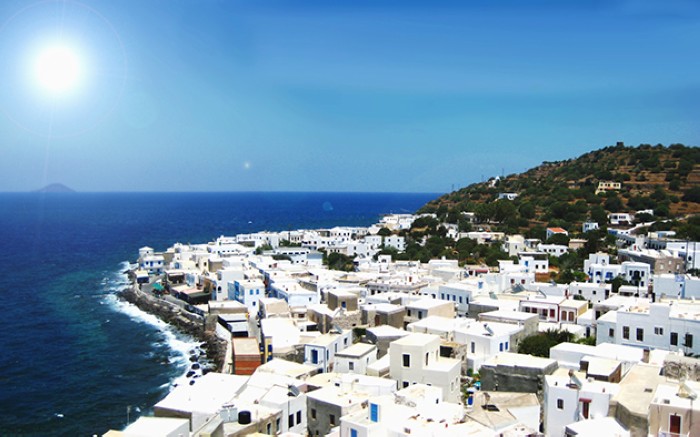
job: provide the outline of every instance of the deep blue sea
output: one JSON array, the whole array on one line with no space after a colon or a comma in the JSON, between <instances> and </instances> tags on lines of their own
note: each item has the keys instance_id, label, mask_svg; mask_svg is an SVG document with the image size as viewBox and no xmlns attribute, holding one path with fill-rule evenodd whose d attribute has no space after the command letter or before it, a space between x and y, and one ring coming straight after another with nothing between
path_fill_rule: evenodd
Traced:
<instances>
[{"instance_id":1,"label":"deep blue sea","mask_svg":"<svg viewBox=\"0 0 700 437\"><path fill-rule=\"evenodd\" d=\"M131 410L130 419L149 412L149 408L168 393L172 382L186 371L188 353L195 341L178 333L155 318L115 298L114 293L126 284L123 272L127 261L135 261L139 247L147 245L161 251L176 242L207 242L219 236L258 231L329 227L337 225L368 225L377 221L381 214L413 212L436 194L340 193L83 193L74 194L0 193L0 292L2 297L0 321L0 435L99 435L110 429L121 429L127 424L127 409Z\"/></svg>"}]
</instances>

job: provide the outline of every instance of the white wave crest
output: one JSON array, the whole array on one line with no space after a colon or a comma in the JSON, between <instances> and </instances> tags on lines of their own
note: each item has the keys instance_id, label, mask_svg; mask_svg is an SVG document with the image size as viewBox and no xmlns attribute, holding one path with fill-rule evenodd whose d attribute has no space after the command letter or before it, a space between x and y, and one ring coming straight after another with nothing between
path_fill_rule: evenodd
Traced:
<instances>
[{"instance_id":1,"label":"white wave crest","mask_svg":"<svg viewBox=\"0 0 700 437\"><path fill-rule=\"evenodd\" d=\"M103 301L115 311L126 315L134 321L151 326L157 329L162 337L163 341L152 345L153 349L162 344L166 345L172 353L168 361L177 369L182 369L182 375L171 380L169 384L172 385L174 381L183 377L189 371L189 352L194 349L198 348L200 342L194 338L176 331L173 327L157 317L142 310L130 303L119 299L114 293L109 293L104 296ZM128 276L122 273L130 266L126 262L121 265L118 273L113 276L107 285L109 291L118 291L129 285Z\"/></svg>"}]
</instances>

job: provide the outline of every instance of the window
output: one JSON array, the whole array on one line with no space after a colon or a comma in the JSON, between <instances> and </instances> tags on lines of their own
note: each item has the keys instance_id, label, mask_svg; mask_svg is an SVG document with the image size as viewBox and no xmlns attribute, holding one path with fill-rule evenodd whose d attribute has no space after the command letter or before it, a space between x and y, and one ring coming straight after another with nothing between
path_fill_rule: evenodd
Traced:
<instances>
[{"instance_id":1,"label":"window","mask_svg":"<svg viewBox=\"0 0 700 437\"><path fill-rule=\"evenodd\" d=\"M509 350L509 343L507 340L505 343L505 349L506 351Z\"/></svg>"},{"instance_id":2,"label":"window","mask_svg":"<svg viewBox=\"0 0 700 437\"><path fill-rule=\"evenodd\" d=\"M471 353L475 353L475 342L471 342Z\"/></svg>"},{"instance_id":3,"label":"window","mask_svg":"<svg viewBox=\"0 0 700 437\"><path fill-rule=\"evenodd\" d=\"M677 346L678 344L678 333L674 332L671 332L670 337L670 344L674 346Z\"/></svg>"},{"instance_id":4,"label":"window","mask_svg":"<svg viewBox=\"0 0 700 437\"><path fill-rule=\"evenodd\" d=\"M312 420L316 420L317 418L317 413L315 408L312 408L311 411L311 416Z\"/></svg>"},{"instance_id":5,"label":"window","mask_svg":"<svg viewBox=\"0 0 700 437\"><path fill-rule=\"evenodd\" d=\"M563 399L557 399L557 409L562 410L564 407L564 403Z\"/></svg>"},{"instance_id":6,"label":"window","mask_svg":"<svg viewBox=\"0 0 700 437\"><path fill-rule=\"evenodd\" d=\"M358 433L357 430L351 428L350 433L350 437L358 437Z\"/></svg>"},{"instance_id":7,"label":"window","mask_svg":"<svg viewBox=\"0 0 700 437\"><path fill-rule=\"evenodd\" d=\"M555 310L554 309L550 309L549 312L549 316L552 318L556 317L555 312Z\"/></svg>"},{"instance_id":8,"label":"window","mask_svg":"<svg viewBox=\"0 0 700 437\"><path fill-rule=\"evenodd\" d=\"M608 332L609 337L614 337L615 333L613 328L609 328L609 334Z\"/></svg>"},{"instance_id":9,"label":"window","mask_svg":"<svg viewBox=\"0 0 700 437\"><path fill-rule=\"evenodd\" d=\"M429 353L426 353L425 356L425 363L426 367L428 365L429 357Z\"/></svg>"},{"instance_id":10,"label":"window","mask_svg":"<svg viewBox=\"0 0 700 437\"><path fill-rule=\"evenodd\" d=\"M644 341L644 332L643 328L637 328L636 333L636 337L637 341Z\"/></svg>"},{"instance_id":11,"label":"window","mask_svg":"<svg viewBox=\"0 0 700 437\"><path fill-rule=\"evenodd\" d=\"M288 427L291 428L294 426L294 415L292 414L291 413L288 417Z\"/></svg>"},{"instance_id":12,"label":"window","mask_svg":"<svg viewBox=\"0 0 700 437\"><path fill-rule=\"evenodd\" d=\"M403 385L402 383L403 388L405 388L409 386L409 382L407 381L403 381Z\"/></svg>"},{"instance_id":13,"label":"window","mask_svg":"<svg viewBox=\"0 0 700 437\"><path fill-rule=\"evenodd\" d=\"M370 404L370 420L373 422L378 422L378 405L376 404Z\"/></svg>"},{"instance_id":14,"label":"window","mask_svg":"<svg viewBox=\"0 0 700 437\"><path fill-rule=\"evenodd\" d=\"M403 367L410 367L410 354L403 354Z\"/></svg>"},{"instance_id":15,"label":"window","mask_svg":"<svg viewBox=\"0 0 700 437\"><path fill-rule=\"evenodd\" d=\"M685 338L685 342L684 346L687 347L692 348L693 346L693 335L688 333L686 333Z\"/></svg>"},{"instance_id":16,"label":"window","mask_svg":"<svg viewBox=\"0 0 700 437\"><path fill-rule=\"evenodd\" d=\"M661 327L654 327L654 331L655 335L663 335L663 328Z\"/></svg>"},{"instance_id":17,"label":"window","mask_svg":"<svg viewBox=\"0 0 700 437\"><path fill-rule=\"evenodd\" d=\"M296 422L297 424L301 424L301 410L300 410L296 412Z\"/></svg>"},{"instance_id":18,"label":"window","mask_svg":"<svg viewBox=\"0 0 700 437\"><path fill-rule=\"evenodd\" d=\"M335 416L334 414L330 414L329 417L329 421L331 426L335 426L336 425L336 421Z\"/></svg>"},{"instance_id":19,"label":"window","mask_svg":"<svg viewBox=\"0 0 700 437\"><path fill-rule=\"evenodd\" d=\"M623 326L623 339L629 339L629 335L630 335L629 331L629 327L627 326Z\"/></svg>"},{"instance_id":20,"label":"window","mask_svg":"<svg viewBox=\"0 0 700 437\"><path fill-rule=\"evenodd\" d=\"M277 432L281 431L281 427L280 418L277 418L276 421L276 430Z\"/></svg>"},{"instance_id":21,"label":"window","mask_svg":"<svg viewBox=\"0 0 700 437\"><path fill-rule=\"evenodd\" d=\"M267 433L268 435L272 434L272 424L270 423L268 423L266 427L267 431Z\"/></svg>"},{"instance_id":22,"label":"window","mask_svg":"<svg viewBox=\"0 0 700 437\"><path fill-rule=\"evenodd\" d=\"M501 353L504 349L504 345L501 341L501 343L499 343L499 350Z\"/></svg>"},{"instance_id":23,"label":"window","mask_svg":"<svg viewBox=\"0 0 700 437\"><path fill-rule=\"evenodd\" d=\"M349 362L349 370L354 370L354 364L353 362Z\"/></svg>"},{"instance_id":24,"label":"window","mask_svg":"<svg viewBox=\"0 0 700 437\"><path fill-rule=\"evenodd\" d=\"M411 309L408 309L407 312L407 316L410 317L412 316L412 312Z\"/></svg>"}]
</instances>

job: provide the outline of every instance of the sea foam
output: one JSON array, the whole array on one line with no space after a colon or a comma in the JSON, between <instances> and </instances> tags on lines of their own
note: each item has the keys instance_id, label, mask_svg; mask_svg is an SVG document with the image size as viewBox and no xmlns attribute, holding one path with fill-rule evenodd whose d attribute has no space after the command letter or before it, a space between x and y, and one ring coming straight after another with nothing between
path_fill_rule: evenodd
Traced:
<instances>
[{"instance_id":1,"label":"sea foam","mask_svg":"<svg viewBox=\"0 0 700 437\"><path fill-rule=\"evenodd\" d=\"M189 351L198 348L200 342L194 338L176 331L173 327L155 316L139 309L136 305L119 299L115 293L129 285L128 277L122 272L130 267L128 263L122 263L119 272L112 276L104 288L110 292L104 295L104 302L117 312L127 315L133 321L151 326L157 330L163 341L155 342L151 345L154 349L164 344L171 352L168 360L171 365L178 369L182 369L182 373L179 377L171 379L170 384L182 378L189 370Z\"/></svg>"}]
</instances>

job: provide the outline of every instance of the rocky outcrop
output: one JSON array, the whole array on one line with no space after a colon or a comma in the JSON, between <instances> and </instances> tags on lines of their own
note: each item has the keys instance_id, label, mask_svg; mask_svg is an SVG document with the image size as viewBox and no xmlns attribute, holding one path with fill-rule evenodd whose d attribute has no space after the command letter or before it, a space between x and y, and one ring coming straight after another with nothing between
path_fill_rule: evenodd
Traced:
<instances>
[{"instance_id":1,"label":"rocky outcrop","mask_svg":"<svg viewBox=\"0 0 700 437\"><path fill-rule=\"evenodd\" d=\"M138 286L134 285L123 290L118 294L119 298L133 304L143 311L154 315L183 333L191 336L204 343L203 347L206 351L208 360L216 366L213 370L219 371L223 370L227 348L226 342L216 336L214 329L215 325L210 319L217 316L205 317L189 312L175 304L149 293L141 291Z\"/></svg>"}]
</instances>

